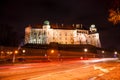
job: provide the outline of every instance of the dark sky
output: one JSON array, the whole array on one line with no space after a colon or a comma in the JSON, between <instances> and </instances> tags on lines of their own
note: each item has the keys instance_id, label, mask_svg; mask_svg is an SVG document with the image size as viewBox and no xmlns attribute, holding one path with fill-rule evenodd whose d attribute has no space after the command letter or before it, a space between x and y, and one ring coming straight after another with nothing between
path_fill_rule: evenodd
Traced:
<instances>
[{"instance_id":1,"label":"dark sky","mask_svg":"<svg viewBox=\"0 0 120 80\"><path fill-rule=\"evenodd\" d=\"M0 24L8 24L12 26L14 26L15 30L17 30L21 37L22 35L23 37L24 28L29 24L42 24L44 20L48 20L52 23L62 23L66 24L77 23L83 24L84 26L88 27L92 24L95 24L98 29L98 31L100 34L100 36L102 47L109 48L116 48L120 49L120 26L114 26L107 20L109 13L108 14L108 9L112 7L113 1L114 0L2 0L4 1L0 2Z\"/></svg>"}]
</instances>

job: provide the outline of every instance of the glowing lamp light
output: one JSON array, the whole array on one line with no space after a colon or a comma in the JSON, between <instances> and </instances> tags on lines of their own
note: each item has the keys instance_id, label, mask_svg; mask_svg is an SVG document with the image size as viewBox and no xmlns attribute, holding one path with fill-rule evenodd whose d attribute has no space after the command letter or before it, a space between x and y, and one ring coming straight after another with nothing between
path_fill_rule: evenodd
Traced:
<instances>
[{"instance_id":1,"label":"glowing lamp light","mask_svg":"<svg viewBox=\"0 0 120 80\"><path fill-rule=\"evenodd\" d=\"M23 50L21 51L24 53L27 51Z\"/></svg>"},{"instance_id":2,"label":"glowing lamp light","mask_svg":"<svg viewBox=\"0 0 120 80\"><path fill-rule=\"evenodd\" d=\"M104 53L104 51L101 52Z\"/></svg>"},{"instance_id":3,"label":"glowing lamp light","mask_svg":"<svg viewBox=\"0 0 120 80\"><path fill-rule=\"evenodd\" d=\"M16 49L14 53L17 54L18 54L18 51Z\"/></svg>"},{"instance_id":4,"label":"glowing lamp light","mask_svg":"<svg viewBox=\"0 0 120 80\"><path fill-rule=\"evenodd\" d=\"M89 50L86 48L85 47L84 52L87 52Z\"/></svg>"},{"instance_id":5,"label":"glowing lamp light","mask_svg":"<svg viewBox=\"0 0 120 80\"><path fill-rule=\"evenodd\" d=\"M11 52L8 53L13 54L12 50Z\"/></svg>"},{"instance_id":6,"label":"glowing lamp light","mask_svg":"<svg viewBox=\"0 0 120 80\"><path fill-rule=\"evenodd\" d=\"M117 55L117 51L115 51L114 54Z\"/></svg>"},{"instance_id":7,"label":"glowing lamp light","mask_svg":"<svg viewBox=\"0 0 120 80\"><path fill-rule=\"evenodd\" d=\"M51 53L54 53L54 50L51 50Z\"/></svg>"},{"instance_id":8,"label":"glowing lamp light","mask_svg":"<svg viewBox=\"0 0 120 80\"><path fill-rule=\"evenodd\" d=\"M8 54L9 54L9 51L5 52Z\"/></svg>"},{"instance_id":9,"label":"glowing lamp light","mask_svg":"<svg viewBox=\"0 0 120 80\"><path fill-rule=\"evenodd\" d=\"M2 54L5 52L1 51L1 55Z\"/></svg>"}]
</instances>

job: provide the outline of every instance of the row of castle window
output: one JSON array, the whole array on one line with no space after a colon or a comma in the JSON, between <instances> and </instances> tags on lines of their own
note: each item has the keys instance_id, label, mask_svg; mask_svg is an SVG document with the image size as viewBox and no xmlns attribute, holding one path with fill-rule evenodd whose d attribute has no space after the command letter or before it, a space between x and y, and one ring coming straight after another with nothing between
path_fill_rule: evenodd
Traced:
<instances>
[{"instance_id":1,"label":"row of castle window","mask_svg":"<svg viewBox=\"0 0 120 80\"><path fill-rule=\"evenodd\" d=\"M77 31L77 33L89 34L88 33L88 31Z\"/></svg>"},{"instance_id":2,"label":"row of castle window","mask_svg":"<svg viewBox=\"0 0 120 80\"><path fill-rule=\"evenodd\" d=\"M47 37L39 37L39 39L35 38L37 37L32 37L32 42L39 42L40 41L45 42L47 39ZM73 37L69 38L66 38L65 36L64 40L67 41L67 39L70 39L71 42L74 41ZM62 41L64 39L62 37L58 37L60 38L58 39ZM56 40L55 36L54 38L53 36L53 40ZM81 38L80 41L81 43ZM87 40L86 41L87 43Z\"/></svg>"},{"instance_id":3,"label":"row of castle window","mask_svg":"<svg viewBox=\"0 0 120 80\"><path fill-rule=\"evenodd\" d=\"M34 39L38 37L39 39L43 39L43 37L45 37L45 36L43 36L42 37L39 35L40 32L39 33L36 33L36 32L32 32L33 36ZM54 39L54 37L56 37L57 35L54 34L53 32L53 39ZM65 36L69 35L67 33L64 34ZM46 32L43 32L44 35L46 34ZM62 36L62 34L60 33L59 36ZM81 33L77 33L77 35L81 34ZM73 36L73 34L70 35L70 36ZM59 39L63 39L61 37ZM66 37L65 40L67 40ZM70 34L70 33L69 34ZM38 35L37 34L38 34ZM89 36L90 37L90 36ZM95 36L94 37L95 37Z\"/></svg>"},{"instance_id":4,"label":"row of castle window","mask_svg":"<svg viewBox=\"0 0 120 80\"><path fill-rule=\"evenodd\" d=\"M43 30L38 31L34 30L31 32L36 33L38 33L38 35L42 35L45 34L43 35L47 34L50 35L48 34L50 33ZM88 33L88 31L79 31L78 29L77 33L89 34ZM65 35L67 35L67 32L65 32ZM54 35L54 32L53 33ZM60 33L60 35L61 35L61 34Z\"/></svg>"},{"instance_id":5,"label":"row of castle window","mask_svg":"<svg viewBox=\"0 0 120 80\"><path fill-rule=\"evenodd\" d=\"M38 42L33 41L35 42L31 42L29 43L38 44L48 44L44 41L45 42L36 41ZM73 44L73 42L69 43L67 42L58 42L61 44Z\"/></svg>"},{"instance_id":6,"label":"row of castle window","mask_svg":"<svg viewBox=\"0 0 120 80\"><path fill-rule=\"evenodd\" d=\"M38 33L38 35L37 34L36 32L35 32L30 33L33 34L35 36L45 35L48 33L44 32L41 34L42 33ZM57 36L57 34L53 33L53 36ZM66 33L63 35L68 36L68 34ZM62 36L61 32L59 35L60 36ZM73 34L70 34L70 36L73 36ZM48 34L49 36L49 33Z\"/></svg>"},{"instance_id":7,"label":"row of castle window","mask_svg":"<svg viewBox=\"0 0 120 80\"><path fill-rule=\"evenodd\" d=\"M44 40L48 38L44 36L45 37L38 37L38 38L35 36L33 36L32 39L37 39ZM73 40L73 37L67 38L68 37L62 38L64 37L60 37L57 39L61 39L59 40L64 39L66 40L69 39ZM54 40L57 38L55 37L51 38Z\"/></svg>"},{"instance_id":8,"label":"row of castle window","mask_svg":"<svg viewBox=\"0 0 120 80\"><path fill-rule=\"evenodd\" d=\"M33 43L42 44L47 44L47 41L32 41L29 43ZM73 41L69 42L65 41L61 41L57 43L64 44L70 44L75 43ZM90 44L86 39L85 44ZM79 43L81 44L84 43L80 41ZM95 42L91 42L93 43L94 46L95 44Z\"/></svg>"},{"instance_id":9,"label":"row of castle window","mask_svg":"<svg viewBox=\"0 0 120 80\"><path fill-rule=\"evenodd\" d=\"M43 44L47 42L47 40L43 39L45 40L41 40L33 39L33 40L29 42L34 43L43 43ZM63 40L60 41L60 43L64 43L68 42L67 37L65 41ZM87 39L86 41L83 41L88 44L91 43L93 43L93 41L91 42L90 40L90 43ZM70 42L68 43L71 43L75 41L71 38ZM80 40L79 41L81 45L82 43L84 42ZM55 39L55 41L56 41L56 40ZM58 40L58 42L59 42L59 41Z\"/></svg>"},{"instance_id":10,"label":"row of castle window","mask_svg":"<svg viewBox=\"0 0 120 80\"><path fill-rule=\"evenodd\" d=\"M46 32L44 32L41 34L38 33L38 36L42 35L46 35ZM31 33L35 36L37 36L37 33L35 32ZM53 36L57 36L57 34L53 33ZM68 34L66 33L63 35L68 36ZM70 36L73 36L72 32L71 35L69 32ZM62 36L61 32L59 35L60 36ZM77 35L81 34L82 33L77 33ZM49 33L48 34L49 36Z\"/></svg>"},{"instance_id":11,"label":"row of castle window","mask_svg":"<svg viewBox=\"0 0 120 80\"><path fill-rule=\"evenodd\" d=\"M46 40L42 40L42 41L34 39L35 40L32 40L28 43L39 44L47 44L47 41ZM75 42L71 41L72 42L65 41L61 41L57 43L64 44L71 44Z\"/></svg>"},{"instance_id":12,"label":"row of castle window","mask_svg":"<svg viewBox=\"0 0 120 80\"><path fill-rule=\"evenodd\" d=\"M41 36L37 37L38 36L34 35L30 37L33 39L41 39L43 40L49 37L45 36ZM69 39L73 39L73 37L66 37L62 38L64 37L59 37L57 36L58 39L65 39L65 40ZM90 37L92 36L87 36L90 38L94 37L92 38L96 37L95 34L94 36ZM52 36L54 37L50 37L54 39L52 40L56 39L56 36Z\"/></svg>"}]
</instances>

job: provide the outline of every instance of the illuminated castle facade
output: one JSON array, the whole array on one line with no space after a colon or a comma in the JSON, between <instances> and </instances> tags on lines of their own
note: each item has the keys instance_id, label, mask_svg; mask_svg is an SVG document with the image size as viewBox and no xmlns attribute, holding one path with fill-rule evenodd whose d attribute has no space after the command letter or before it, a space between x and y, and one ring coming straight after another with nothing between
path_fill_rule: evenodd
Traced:
<instances>
[{"instance_id":1,"label":"illuminated castle facade","mask_svg":"<svg viewBox=\"0 0 120 80\"><path fill-rule=\"evenodd\" d=\"M50 44L52 42L57 42L59 44L89 44L97 47L101 47L101 45L99 37L99 33L97 33L97 28L96 30L95 25L90 25L92 26L88 29L90 30L80 29L79 28L73 29L69 29L55 28L55 29L50 27L52 26L49 23L49 21L45 21L43 26L41 27L43 28L33 28L30 26L26 27L25 30L25 44ZM79 25L76 25L76 27L79 27Z\"/></svg>"}]
</instances>

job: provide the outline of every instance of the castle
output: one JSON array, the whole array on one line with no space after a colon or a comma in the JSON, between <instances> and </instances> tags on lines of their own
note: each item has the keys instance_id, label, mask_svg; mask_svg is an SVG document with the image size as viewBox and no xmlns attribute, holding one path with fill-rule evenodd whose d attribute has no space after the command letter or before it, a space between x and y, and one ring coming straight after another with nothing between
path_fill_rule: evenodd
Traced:
<instances>
[{"instance_id":1,"label":"castle","mask_svg":"<svg viewBox=\"0 0 120 80\"><path fill-rule=\"evenodd\" d=\"M73 29L71 28L72 29L68 28L70 29L56 28L51 28L50 22L48 21L44 21L44 23L42 27L43 28L34 28L30 26L26 27L25 30L25 44L50 44L51 42L55 42L59 44L87 44L92 45L96 47L101 47L101 45L99 37L99 33L98 33L96 28L95 25L91 25L89 29L90 30L83 29L82 26L78 25L80 24L73 25L73 26L77 27ZM62 26L64 26L63 23Z\"/></svg>"}]
</instances>

